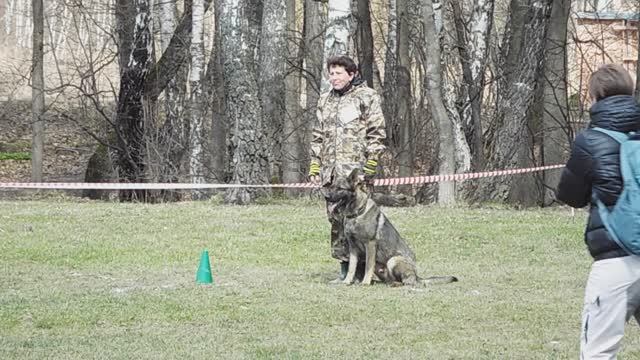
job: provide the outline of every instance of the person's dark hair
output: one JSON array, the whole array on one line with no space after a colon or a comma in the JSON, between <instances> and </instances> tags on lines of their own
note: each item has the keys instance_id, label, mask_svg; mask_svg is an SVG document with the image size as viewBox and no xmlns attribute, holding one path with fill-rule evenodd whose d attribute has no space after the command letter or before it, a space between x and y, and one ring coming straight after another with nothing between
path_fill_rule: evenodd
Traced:
<instances>
[{"instance_id":1,"label":"person's dark hair","mask_svg":"<svg viewBox=\"0 0 640 360\"><path fill-rule=\"evenodd\" d=\"M589 96L597 101L610 96L617 95L633 95L634 89L634 83L629 73L623 66L616 64L606 64L599 67L591 76L589 83Z\"/></svg>"},{"instance_id":2,"label":"person's dark hair","mask_svg":"<svg viewBox=\"0 0 640 360\"><path fill-rule=\"evenodd\" d=\"M339 66L344 67L348 74L352 74L356 73L358 69L356 64L355 64L354 60L347 56L332 56L327 59L327 70L329 71L332 66Z\"/></svg>"}]
</instances>

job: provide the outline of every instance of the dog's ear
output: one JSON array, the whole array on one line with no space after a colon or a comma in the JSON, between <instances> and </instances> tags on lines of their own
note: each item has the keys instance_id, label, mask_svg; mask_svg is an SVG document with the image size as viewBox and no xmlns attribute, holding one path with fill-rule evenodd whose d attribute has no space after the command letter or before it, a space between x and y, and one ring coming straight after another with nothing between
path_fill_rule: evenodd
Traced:
<instances>
[{"instance_id":1,"label":"dog's ear","mask_svg":"<svg viewBox=\"0 0 640 360\"><path fill-rule=\"evenodd\" d=\"M351 187L355 189L359 182L359 175L360 171L358 168L354 168L356 169L353 169L348 178L349 183Z\"/></svg>"},{"instance_id":2,"label":"dog's ear","mask_svg":"<svg viewBox=\"0 0 640 360\"><path fill-rule=\"evenodd\" d=\"M325 187L327 188L333 186L335 183L336 177L335 172L335 168L328 173L328 181L323 181L322 183L322 187L325 188Z\"/></svg>"}]
</instances>

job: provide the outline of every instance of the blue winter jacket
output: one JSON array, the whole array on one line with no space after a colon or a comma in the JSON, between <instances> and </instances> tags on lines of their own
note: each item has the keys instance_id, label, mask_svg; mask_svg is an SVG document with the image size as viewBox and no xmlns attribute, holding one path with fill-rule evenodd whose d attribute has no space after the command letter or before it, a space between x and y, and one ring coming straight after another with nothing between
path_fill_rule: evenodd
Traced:
<instances>
[{"instance_id":1,"label":"blue winter jacket","mask_svg":"<svg viewBox=\"0 0 640 360\"><path fill-rule=\"evenodd\" d=\"M599 216L595 199L600 199L606 206L614 206L622 189L622 180L620 172L619 149L619 143L604 133L591 129L597 127L627 133L640 131L640 107L632 96L624 95L617 95L608 97L596 102L590 109L591 120L588 128L577 135L573 144L570 157L562 173L556 194L557 199L572 207L579 208L590 205L589 216L585 231L584 239L591 255L595 261L610 258L619 257L628 255L610 238Z\"/></svg>"}]
</instances>

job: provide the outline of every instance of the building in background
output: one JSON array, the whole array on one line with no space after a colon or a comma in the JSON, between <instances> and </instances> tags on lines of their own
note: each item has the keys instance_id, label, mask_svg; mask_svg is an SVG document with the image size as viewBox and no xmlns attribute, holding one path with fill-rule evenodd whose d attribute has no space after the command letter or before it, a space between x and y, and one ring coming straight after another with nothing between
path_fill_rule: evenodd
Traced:
<instances>
[{"instance_id":1,"label":"building in background","mask_svg":"<svg viewBox=\"0 0 640 360\"><path fill-rule=\"evenodd\" d=\"M587 110L591 103L587 96L588 81L591 73L604 63L614 63L623 64L635 80L636 74L636 66L638 58L638 22L639 2L635 0L578 0L573 2L569 38L568 58L569 82L569 96L573 110Z\"/></svg>"}]
</instances>

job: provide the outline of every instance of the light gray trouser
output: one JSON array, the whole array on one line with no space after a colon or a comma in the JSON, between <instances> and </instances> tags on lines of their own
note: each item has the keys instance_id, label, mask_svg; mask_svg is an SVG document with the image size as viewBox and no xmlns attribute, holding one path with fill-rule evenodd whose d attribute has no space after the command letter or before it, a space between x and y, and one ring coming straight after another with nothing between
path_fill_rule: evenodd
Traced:
<instances>
[{"instance_id":1,"label":"light gray trouser","mask_svg":"<svg viewBox=\"0 0 640 360\"><path fill-rule=\"evenodd\" d=\"M632 315L640 322L638 309L640 305L640 256L628 256L597 261L592 264L585 291L584 305L583 309L580 354L582 360L601 359L615 359L623 338L625 325Z\"/></svg>"}]
</instances>

